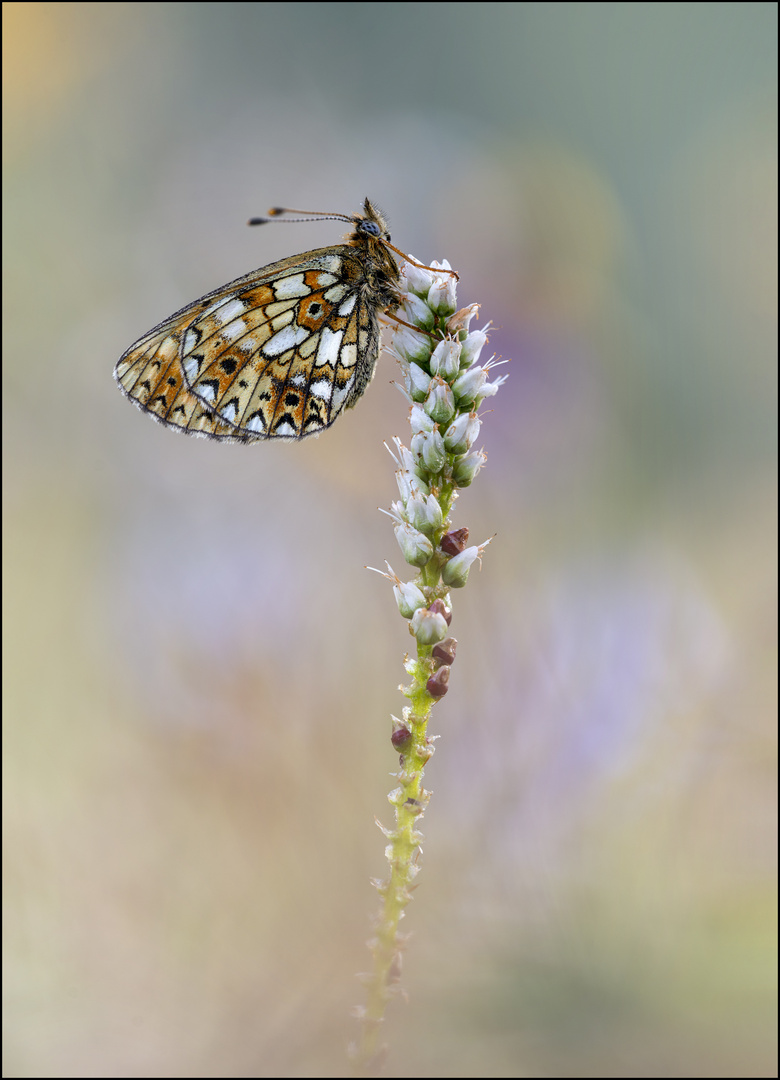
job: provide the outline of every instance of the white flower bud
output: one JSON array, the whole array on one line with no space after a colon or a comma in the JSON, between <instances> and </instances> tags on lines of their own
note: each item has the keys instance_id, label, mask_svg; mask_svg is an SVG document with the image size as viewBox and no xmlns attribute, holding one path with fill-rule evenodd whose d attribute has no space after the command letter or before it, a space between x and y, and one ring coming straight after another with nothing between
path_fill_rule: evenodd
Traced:
<instances>
[{"instance_id":1,"label":"white flower bud","mask_svg":"<svg viewBox=\"0 0 780 1080\"><path fill-rule=\"evenodd\" d=\"M433 312L441 315L448 316L454 313L456 308L456 280L453 275L447 274L441 276L430 288L427 299L427 304Z\"/></svg>"},{"instance_id":2,"label":"white flower bud","mask_svg":"<svg viewBox=\"0 0 780 1080\"><path fill-rule=\"evenodd\" d=\"M453 470L453 479L457 486L462 488L470 485L480 469L484 464L487 459L487 455L482 451L476 451L458 459L455 464Z\"/></svg>"},{"instance_id":3,"label":"white flower bud","mask_svg":"<svg viewBox=\"0 0 780 1080\"><path fill-rule=\"evenodd\" d=\"M426 500L422 496L415 494L410 497L406 502L406 518L410 524L420 531L428 531L429 525Z\"/></svg>"},{"instance_id":4,"label":"white flower bud","mask_svg":"<svg viewBox=\"0 0 780 1080\"><path fill-rule=\"evenodd\" d=\"M407 389L410 397L413 402L422 402L429 392L431 381L431 376L422 368L417 364L413 362L408 365L407 376Z\"/></svg>"},{"instance_id":5,"label":"white flower bud","mask_svg":"<svg viewBox=\"0 0 780 1080\"><path fill-rule=\"evenodd\" d=\"M421 432L412 439L413 451L417 453L421 464L427 472L435 474L440 472L446 462L446 454L442 437L438 429L430 432Z\"/></svg>"},{"instance_id":6,"label":"white flower bud","mask_svg":"<svg viewBox=\"0 0 780 1080\"><path fill-rule=\"evenodd\" d=\"M442 579L448 586L457 588L465 586L471 566L481 553L480 547L475 546L464 549L464 551L450 559L445 565L442 571Z\"/></svg>"},{"instance_id":7,"label":"white flower bud","mask_svg":"<svg viewBox=\"0 0 780 1080\"><path fill-rule=\"evenodd\" d=\"M455 412L455 404L452 388L438 375L434 380L428 396L424 404L424 409L430 418L438 424L447 425Z\"/></svg>"},{"instance_id":8,"label":"white flower bud","mask_svg":"<svg viewBox=\"0 0 780 1080\"><path fill-rule=\"evenodd\" d=\"M444 446L448 452L456 454L464 454L471 448L479 433L481 422L474 411L470 413L461 413L444 433Z\"/></svg>"},{"instance_id":9,"label":"white flower bud","mask_svg":"<svg viewBox=\"0 0 780 1080\"><path fill-rule=\"evenodd\" d=\"M446 638L448 631L447 623L441 614L432 612L423 607L416 610L411 618L410 629L421 645L433 645Z\"/></svg>"},{"instance_id":10,"label":"white flower bud","mask_svg":"<svg viewBox=\"0 0 780 1080\"><path fill-rule=\"evenodd\" d=\"M441 507L438 501L433 494L430 494L426 501L426 513L427 523L430 530L437 530L441 528L443 524L443 515Z\"/></svg>"},{"instance_id":11,"label":"white flower bud","mask_svg":"<svg viewBox=\"0 0 780 1080\"><path fill-rule=\"evenodd\" d=\"M450 382L456 376L460 368L460 359L462 348L461 342L448 338L439 342L432 354L430 364L430 369L433 375L440 374Z\"/></svg>"},{"instance_id":12,"label":"white flower bud","mask_svg":"<svg viewBox=\"0 0 780 1080\"><path fill-rule=\"evenodd\" d=\"M420 432L428 432L433 431L435 422L428 414L423 405L419 404L412 405L410 416L410 424L413 434Z\"/></svg>"},{"instance_id":13,"label":"white flower bud","mask_svg":"<svg viewBox=\"0 0 780 1080\"><path fill-rule=\"evenodd\" d=\"M430 356L431 348L430 339L425 335L414 331L406 327L398 326L392 339L392 348L400 358L408 363L415 362L425 364Z\"/></svg>"},{"instance_id":14,"label":"white flower bud","mask_svg":"<svg viewBox=\"0 0 780 1080\"><path fill-rule=\"evenodd\" d=\"M392 587L399 611L404 618L410 619L416 610L426 605L426 599L422 592L415 584L410 582L406 583L400 581Z\"/></svg>"},{"instance_id":15,"label":"white flower bud","mask_svg":"<svg viewBox=\"0 0 780 1080\"><path fill-rule=\"evenodd\" d=\"M456 400L462 404L473 402L487 380L487 373L484 368L476 367L471 367L460 375L455 381L452 387Z\"/></svg>"},{"instance_id":16,"label":"white flower bud","mask_svg":"<svg viewBox=\"0 0 780 1080\"><path fill-rule=\"evenodd\" d=\"M426 298L433 283L437 280L437 276L429 270L412 262L407 261L403 264L401 272L401 290L414 293L421 298Z\"/></svg>"},{"instance_id":17,"label":"white flower bud","mask_svg":"<svg viewBox=\"0 0 780 1080\"><path fill-rule=\"evenodd\" d=\"M427 563L434 551L430 540L420 532L404 521L394 527L395 536L405 560L411 565L420 567Z\"/></svg>"},{"instance_id":18,"label":"white flower bud","mask_svg":"<svg viewBox=\"0 0 780 1080\"><path fill-rule=\"evenodd\" d=\"M408 321L427 330L433 326L435 319L433 311L427 302L421 299L412 292L406 295L403 307L403 311Z\"/></svg>"}]
</instances>

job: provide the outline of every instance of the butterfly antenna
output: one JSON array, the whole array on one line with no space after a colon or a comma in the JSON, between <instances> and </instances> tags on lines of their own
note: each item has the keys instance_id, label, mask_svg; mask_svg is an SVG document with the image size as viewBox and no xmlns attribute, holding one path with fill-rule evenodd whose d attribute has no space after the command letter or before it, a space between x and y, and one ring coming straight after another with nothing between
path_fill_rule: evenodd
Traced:
<instances>
[{"instance_id":1,"label":"butterfly antenna","mask_svg":"<svg viewBox=\"0 0 780 1080\"><path fill-rule=\"evenodd\" d=\"M296 218L285 218L288 223L323 220L338 220L352 223L354 219L343 214L291 209L283 207L272 207L268 212L268 217L257 217L249 219L248 225L263 225L279 219L284 215L292 213L307 216Z\"/></svg>"}]
</instances>

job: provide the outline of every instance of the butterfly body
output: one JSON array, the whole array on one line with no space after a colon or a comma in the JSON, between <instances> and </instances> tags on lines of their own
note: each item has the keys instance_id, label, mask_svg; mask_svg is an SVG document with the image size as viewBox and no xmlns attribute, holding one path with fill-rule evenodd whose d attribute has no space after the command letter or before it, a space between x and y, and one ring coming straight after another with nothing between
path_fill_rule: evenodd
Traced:
<instances>
[{"instance_id":1,"label":"butterfly body","mask_svg":"<svg viewBox=\"0 0 780 1080\"><path fill-rule=\"evenodd\" d=\"M400 305L398 265L384 242L390 240L385 221L367 199L362 213L351 217L356 229L342 244L305 252L258 269L200 298L159 324L127 350L116 365L115 376L125 396L154 419L178 431L224 441L250 442L271 439L299 439L328 429L345 408L353 407L374 376L379 350L379 314Z\"/></svg>"}]
</instances>

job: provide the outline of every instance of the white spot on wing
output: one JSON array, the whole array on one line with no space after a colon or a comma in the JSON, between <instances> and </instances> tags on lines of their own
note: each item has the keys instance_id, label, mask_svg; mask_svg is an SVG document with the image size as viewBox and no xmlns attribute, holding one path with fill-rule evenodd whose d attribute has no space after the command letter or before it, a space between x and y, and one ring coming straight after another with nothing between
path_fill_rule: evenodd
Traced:
<instances>
[{"instance_id":1,"label":"white spot on wing","mask_svg":"<svg viewBox=\"0 0 780 1080\"><path fill-rule=\"evenodd\" d=\"M233 298L221 307L215 310L214 314L218 322L222 325L224 325L243 315L246 310L246 304L237 298Z\"/></svg>"},{"instance_id":2,"label":"white spot on wing","mask_svg":"<svg viewBox=\"0 0 780 1080\"><path fill-rule=\"evenodd\" d=\"M230 402L226 407L220 410L220 415L226 420L231 423L234 423L237 413L237 409L234 402Z\"/></svg>"},{"instance_id":3,"label":"white spot on wing","mask_svg":"<svg viewBox=\"0 0 780 1080\"><path fill-rule=\"evenodd\" d=\"M311 290L304 282L303 272L276 281L273 285L274 294L278 300L293 297L308 296Z\"/></svg>"},{"instance_id":4,"label":"white spot on wing","mask_svg":"<svg viewBox=\"0 0 780 1080\"><path fill-rule=\"evenodd\" d=\"M321 272L318 276L318 286L325 287L329 285L335 284L338 279L332 274L325 272Z\"/></svg>"},{"instance_id":5,"label":"white spot on wing","mask_svg":"<svg viewBox=\"0 0 780 1080\"><path fill-rule=\"evenodd\" d=\"M270 356L280 355L299 344L308 338L310 332L306 328L299 326L287 325L267 341L263 347L263 354Z\"/></svg>"},{"instance_id":6,"label":"white spot on wing","mask_svg":"<svg viewBox=\"0 0 780 1080\"><path fill-rule=\"evenodd\" d=\"M357 355L356 345L353 343L345 345L340 354L340 362L343 367L348 368L354 367L356 363Z\"/></svg>"},{"instance_id":7,"label":"white spot on wing","mask_svg":"<svg viewBox=\"0 0 780 1080\"><path fill-rule=\"evenodd\" d=\"M321 379L311 383L310 388L310 393L314 396L324 401L329 401L332 393L332 384L330 380L325 379Z\"/></svg>"},{"instance_id":8,"label":"white spot on wing","mask_svg":"<svg viewBox=\"0 0 780 1080\"><path fill-rule=\"evenodd\" d=\"M291 437L295 437L297 433L296 429L286 421L279 424L274 430L275 435Z\"/></svg>"},{"instance_id":9,"label":"white spot on wing","mask_svg":"<svg viewBox=\"0 0 780 1080\"><path fill-rule=\"evenodd\" d=\"M243 319L239 318L228 325L224 326L221 332L222 336L227 340L231 341L247 332L247 326Z\"/></svg>"},{"instance_id":10,"label":"white spot on wing","mask_svg":"<svg viewBox=\"0 0 780 1080\"><path fill-rule=\"evenodd\" d=\"M191 352L197 345L201 337L190 327L185 334L183 344L183 351L185 354Z\"/></svg>"},{"instance_id":11,"label":"white spot on wing","mask_svg":"<svg viewBox=\"0 0 780 1080\"><path fill-rule=\"evenodd\" d=\"M302 373L298 373L289 379L290 384L299 387L305 387L306 383L306 376Z\"/></svg>"},{"instance_id":12,"label":"white spot on wing","mask_svg":"<svg viewBox=\"0 0 780 1080\"><path fill-rule=\"evenodd\" d=\"M340 283L325 291L324 298L332 303L335 303L341 300L347 291L347 285Z\"/></svg>"},{"instance_id":13,"label":"white spot on wing","mask_svg":"<svg viewBox=\"0 0 780 1080\"><path fill-rule=\"evenodd\" d=\"M183 362L183 368L188 381L192 382L198 376L200 367L199 361L192 357L190 357Z\"/></svg>"},{"instance_id":14,"label":"white spot on wing","mask_svg":"<svg viewBox=\"0 0 780 1080\"><path fill-rule=\"evenodd\" d=\"M254 414L245 426L248 430L264 432L265 430L262 420L259 414Z\"/></svg>"},{"instance_id":15,"label":"white spot on wing","mask_svg":"<svg viewBox=\"0 0 780 1080\"><path fill-rule=\"evenodd\" d=\"M203 383L198 388L198 396L206 400L210 403L214 401L216 397L216 393L214 387L207 383Z\"/></svg>"},{"instance_id":16,"label":"white spot on wing","mask_svg":"<svg viewBox=\"0 0 780 1080\"><path fill-rule=\"evenodd\" d=\"M332 332L327 326L322 332L320 342L316 356L315 365L318 366L325 364L335 365L337 361L339 349L343 335L343 331Z\"/></svg>"},{"instance_id":17,"label":"white spot on wing","mask_svg":"<svg viewBox=\"0 0 780 1080\"><path fill-rule=\"evenodd\" d=\"M337 314L344 316L348 315L353 311L357 297L357 293L353 292L343 304L338 309Z\"/></svg>"}]
</instances>

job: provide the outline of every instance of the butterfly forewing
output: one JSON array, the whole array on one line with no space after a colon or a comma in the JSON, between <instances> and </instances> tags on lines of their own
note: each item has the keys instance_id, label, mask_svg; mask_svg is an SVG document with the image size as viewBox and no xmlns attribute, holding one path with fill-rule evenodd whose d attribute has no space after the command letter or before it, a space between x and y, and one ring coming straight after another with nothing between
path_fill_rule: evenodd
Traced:
<instances>
[{"instance_id":1,"label":"butterfly forewing","mask_svg":"<svg viewBox=\"0 0 780 1080\"><path fill-rule=\"evenodd\" d=\"M378 312L394 305L398 266L373 237L357 231L347 244L311 251L262 268L211 293L166 320L129 349L119 361L115 374L125 394L155 419L178 430L222 440L254 441L272 438L295 439L318 433L331 425L344 408L354 405L374 375L379 347ZM366 220L383 222L366 202Z\"/></svg>"}]
</instances>

